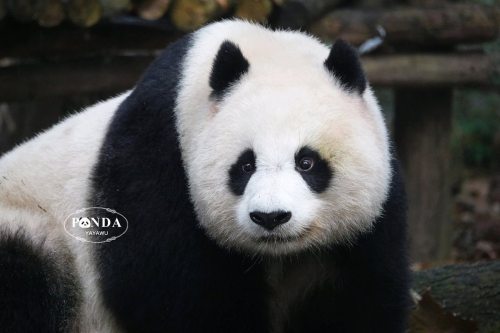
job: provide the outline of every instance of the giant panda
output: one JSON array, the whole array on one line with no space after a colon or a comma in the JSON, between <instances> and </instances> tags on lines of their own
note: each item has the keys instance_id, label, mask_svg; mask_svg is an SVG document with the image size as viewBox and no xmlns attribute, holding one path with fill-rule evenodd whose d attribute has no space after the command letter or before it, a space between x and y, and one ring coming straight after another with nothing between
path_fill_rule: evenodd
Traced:
<instances>
[{"instance_id":1,"label":"giant panda","mask_svg":"<svg viewBox=\"0 0 500 333\"><path fill-rule=\"evenodd\" d=\"M365 78L356 51L340 39L330 48L302 32L274 31L255 24L233 20L213 23L169 45L131 90L71 116L4 155L0 160L0 332L347 332L404 332L408 305L408 270L405 241L405 192L379 106ZM110 243L85 243L64 233L62 220L82 207L106 207L122 214L129 220L127 232Z\"/></svg>"}]
</instances>

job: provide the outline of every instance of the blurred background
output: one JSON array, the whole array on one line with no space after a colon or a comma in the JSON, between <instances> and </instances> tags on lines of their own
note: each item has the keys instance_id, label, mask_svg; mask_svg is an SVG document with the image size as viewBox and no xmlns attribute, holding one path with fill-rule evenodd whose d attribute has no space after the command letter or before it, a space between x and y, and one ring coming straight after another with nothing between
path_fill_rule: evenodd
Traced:
<instances>
[{"instance_id":1,"label":"blurred background","mask_svg":"<svg viewBox=\"0 0 500 333\"><path fill-rule=\"evenodd\" d=\"M0 155L35 134L85 106L132 87L146 67L164 47L184 34L216 20L234 17L255 21L276 28L298 29L309 32L328 44L341 37L358 47L369 80L382 104L395 144L395 151L402 162L409 196L409 244L415 277L415 303L419 305L412 318L412 330L426 332L500 332L500 261L500 197L500 0L457 1L427 0L309 0L0 0Z\"/></svg>"}]
</instances>

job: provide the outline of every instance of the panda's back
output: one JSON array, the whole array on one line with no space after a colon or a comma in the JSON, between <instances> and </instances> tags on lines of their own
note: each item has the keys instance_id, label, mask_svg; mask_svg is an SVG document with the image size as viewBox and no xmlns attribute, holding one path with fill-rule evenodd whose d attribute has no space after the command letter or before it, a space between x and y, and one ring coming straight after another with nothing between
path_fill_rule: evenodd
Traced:
<instances>
[{"instance_id":1,"label":"panda's back","mask_svg":"<svg viewBox=\"0 0 500 333\"><path fill-rule=\"evenodd\" d=\"M51 128L17 147L0 158L0 205L2 212L9 211L37 211L45 215L50 215L58 219L82 207L88 188L88 179L96 159L109 122L118 106L126 97L127 92L116 97L92 106L81 112L73 115ZM3 224L7 217L3 214Z\"/></svg>"}]
</instances>

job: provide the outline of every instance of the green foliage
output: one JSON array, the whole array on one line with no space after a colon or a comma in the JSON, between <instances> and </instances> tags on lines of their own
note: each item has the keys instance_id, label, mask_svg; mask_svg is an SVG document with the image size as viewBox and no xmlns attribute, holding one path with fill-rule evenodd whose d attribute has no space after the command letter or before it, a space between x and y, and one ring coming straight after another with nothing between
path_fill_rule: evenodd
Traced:
<instances>
[{"instance_id":1,"label":"green foliage","mask_svg":"<svg viewBox=\"0 0 500 333\"><path fill-rule=\"evenodd\" d=\"M500 136L500 95L495 92L488 92L473 90L460 89L455 92L454 101L454 121L452 141L454 156L461 160L461 164L466 168L470 169L490 172L500 167L500 155L498 143L495 144L495 137Z\"/></svg>"},{"instance_id":2,"label":"green foliage","mask_svg":"<svg viewBox=\"0 0 500 333\"><path fill-rule=\"evenodd\" d=\"M495 5L500 4L500 0L475 0L470 2L480 4L487 5Z\"/></svg>"}]
</instances>

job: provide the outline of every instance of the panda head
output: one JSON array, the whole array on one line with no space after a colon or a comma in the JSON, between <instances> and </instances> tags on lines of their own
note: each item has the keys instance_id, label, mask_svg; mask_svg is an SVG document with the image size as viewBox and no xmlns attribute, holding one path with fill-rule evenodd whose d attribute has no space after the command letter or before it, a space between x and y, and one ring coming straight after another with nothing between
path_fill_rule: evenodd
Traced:
<instances>
[{"instance_id":1,"label":"panda head","mask_svg":"<svg viewBox=\"0 0 500 333\"><path fill-rule=\"evenodd\" d=\"M339 40L329 49L310 37L296 32L271 31L245 22L217 23L222 32L210 27L197 35L188 54L178 99L177 118L184 163L187 170L191 196L201 225L209 235L224 247L241 249L254 254L280 255L342 243L351 243L357 235L370 230L386 199L390 180L390 157L386 130L379 108L367 84L355 50L345 42Z\"/></svg>"}]
</instances>

